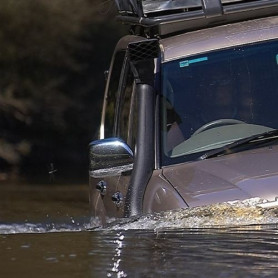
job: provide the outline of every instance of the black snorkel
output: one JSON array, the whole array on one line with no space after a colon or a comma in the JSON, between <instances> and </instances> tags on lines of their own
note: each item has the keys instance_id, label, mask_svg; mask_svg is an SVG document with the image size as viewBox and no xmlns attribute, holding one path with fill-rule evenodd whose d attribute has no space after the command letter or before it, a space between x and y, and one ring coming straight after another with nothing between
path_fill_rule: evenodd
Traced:
<instances>
[{"instance_id":1,"label":"black snorkel","mask_svg":"<svg viewBox=\"0 0 278 278\"><path fill-rule=\"evenodd\" d=\"M146 187L151 176L154 166L154 106L155 95L154 90L154 59L158 57L159 53L159 47L157 39L153 39L129 44L128 49L130 64L134 77L136 85L136 91L138 115L137 137L136 144L136 150L133 171L125 202L125 217L140 215L143 209L143 199Z\"/></svg>"}]
</instances>

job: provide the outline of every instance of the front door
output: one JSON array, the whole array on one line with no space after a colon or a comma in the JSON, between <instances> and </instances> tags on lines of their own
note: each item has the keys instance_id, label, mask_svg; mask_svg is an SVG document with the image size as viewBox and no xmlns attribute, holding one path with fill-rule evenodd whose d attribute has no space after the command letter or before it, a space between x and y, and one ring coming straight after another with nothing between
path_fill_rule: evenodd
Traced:
<instances>
[{"instance_id":1,"label":"front door","mask_svg":"<svg viewBox=\"0 0 278 278\"><path fill-rule=\"evenodd\" d=\"M102 120L102 124L100 132L101 138L118 137L125 141L131 148L135 155L135 142L137 126L137 110L135 90L135 84L133 74L131 71L126 53L123 50L114 55L114 62L111 68L111 73L108 82L104 104ZM126 193L129 185L132 171L131 171L118 175L100 178L101 179L90 178L92 205L93 203L93 213L98 216L101 214L110 217L124 217L124 209Z\"/></svg>"}]
</instances>

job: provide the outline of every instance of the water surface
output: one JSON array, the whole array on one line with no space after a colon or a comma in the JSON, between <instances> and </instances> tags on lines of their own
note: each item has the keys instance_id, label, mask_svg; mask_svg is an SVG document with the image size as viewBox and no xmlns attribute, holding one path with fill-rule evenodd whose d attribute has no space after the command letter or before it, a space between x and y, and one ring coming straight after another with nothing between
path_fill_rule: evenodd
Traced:
<instances>
[{"instance_id":1,"label":"water surface","mask_svg":"<svg viewBox=\"0 0 278 278\"><path fill-rule=\"evenodd\" d=\"M90 223L86 185L35 188L30 186L20 187L0 188L0 277L135 277L278 277L278 243L277 208L263 209L257 206L258 200L250 200L245 202L219 205L146 216L130 221L112 222L105 228L93 227Z\"/></svg>"}]
</instances>

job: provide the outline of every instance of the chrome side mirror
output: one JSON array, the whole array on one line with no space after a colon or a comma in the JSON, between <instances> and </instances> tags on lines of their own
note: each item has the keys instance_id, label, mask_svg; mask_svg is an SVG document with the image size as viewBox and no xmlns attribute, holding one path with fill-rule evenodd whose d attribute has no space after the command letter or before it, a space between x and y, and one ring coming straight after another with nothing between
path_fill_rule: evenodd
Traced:
<instances>
[{"instance_id":1,"label":"chrome side mirror","mask_svg":"<svg viewBox=\"0 0 278 278\"><path fill-rule=\"evenodd\" d=\"M103 139L91 142L89 146L90 171L90 176L96 178L120 175L121 173L129 171L133 169L133 153L129 146L122 140L118 138L109 138L107 139Z\"/></svg>"}]
</instances>

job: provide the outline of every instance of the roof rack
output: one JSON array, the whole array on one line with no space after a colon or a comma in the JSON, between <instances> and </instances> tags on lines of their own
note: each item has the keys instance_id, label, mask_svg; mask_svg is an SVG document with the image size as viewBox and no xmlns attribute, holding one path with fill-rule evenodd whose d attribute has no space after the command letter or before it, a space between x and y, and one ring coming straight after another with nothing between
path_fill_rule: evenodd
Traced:
<instances>
[{"instance_id":1,"label":"roof rack","mask_svg":"<svg viewBox=\"0 0 278 278\"><path fill-rule=\"evenodd\" d=\"M115 0L119 13L118 19L124 23L128 24L134 29L137 27L152 36L165 36L171 33L176 33L182 31L194 30L210 26L222 25L228 23L269 16L278 15L278 0Z\"/></svg>"}]
</instances>

